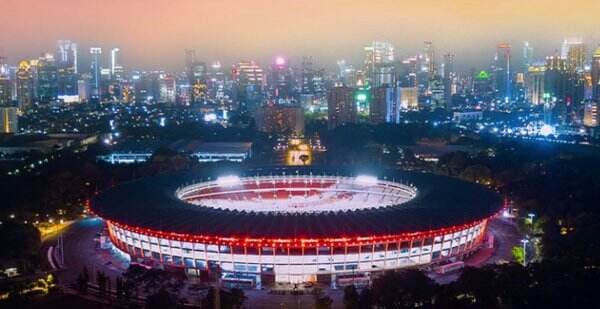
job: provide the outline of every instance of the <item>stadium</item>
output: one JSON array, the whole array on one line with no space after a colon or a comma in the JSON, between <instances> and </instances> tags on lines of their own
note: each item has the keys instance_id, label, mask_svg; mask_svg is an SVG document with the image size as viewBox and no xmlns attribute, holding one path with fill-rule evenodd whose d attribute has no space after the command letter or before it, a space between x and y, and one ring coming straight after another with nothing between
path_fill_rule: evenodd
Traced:
<instances>
[{"instance_id":1,"label":"stadium","mask_svg":"<svg viewBox=\"0 0 600 309\"><path fill-rule=\"evenodd\" d=\"M166 267L180 267L190 275L215 274L225 284L258 288L275 283L292 283L315 282L336 286L351 284L367 284L373 275L382 271L407 267L424 267L459 260L477 250L482 244L489 218L497 213L502 204L497 195L484 187L454 179L430 174L396 171L379 171L367 174L354 171L328 168L257 168L234 172L215 169L161 175L132 182L107 190L91 201L90 210L105 220L112 243L134 260Z\"/></svg>"}]
</instances>

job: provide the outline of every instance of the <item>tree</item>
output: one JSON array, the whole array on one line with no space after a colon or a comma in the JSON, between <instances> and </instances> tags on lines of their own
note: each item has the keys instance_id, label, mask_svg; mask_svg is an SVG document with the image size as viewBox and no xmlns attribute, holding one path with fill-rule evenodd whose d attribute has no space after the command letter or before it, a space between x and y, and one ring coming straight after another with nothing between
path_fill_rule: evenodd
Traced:
<instances>
[{"instance_id":1,"label":"tree","mask_svg":"<svg viewBox=\"0 0 600 309\"><path fill-rule=\"evenodd\" d=\"M174 294L170 293L165 289L161 287L157 292L152 294L147 297L146 302L146 309L176 309L178 306L177 302L177 298Z\"/></svg>"},{"instance_id":2,"label":"tree","mask_svg":"<svg viewBox=\"0 0 600 309\"><path fill-rule=\"evenodd\" d=\"M315 301L315 309L327 309L331 308L331 303L332 305L333 301L329 296L325 295L322 296L318 297L317 297Z\"/></svg>"},{"instance_id":3,"label":"tree","mask_svg":"<svg viewBox=\"0 0 600 309\"><path fill-rule=\"evenodd\" d=\"M417 306L428 306L432 304L434 293L436 286L433 281L420 271L412 269L397 271L390 271L385 273L380 277L375 279L373 283L373 292L376 305L387 308L413 308Z\"/></svg>"},{"instance_id":4,"label":"tree","mask_svg":"<svg viewBox=\"0 0 600 309\"><path fill-rule=\"evenodd\" d=\"M373 294L372 289L368 288L364 288L361 292L359 301L360 307L362 309L372 308L374 304Z\"/></svg>"},{"instance_id":5,"label":"tree","mask_svg":"<svg viewBox=\"0 0 600 309\"><path fill-rule=\"evenodd\" d=\"M354 285L349 285L344 288L344 296L343 300L345 305L347 309L359 309L360 307L360 297Z\"/></svg>"}]
</instances>

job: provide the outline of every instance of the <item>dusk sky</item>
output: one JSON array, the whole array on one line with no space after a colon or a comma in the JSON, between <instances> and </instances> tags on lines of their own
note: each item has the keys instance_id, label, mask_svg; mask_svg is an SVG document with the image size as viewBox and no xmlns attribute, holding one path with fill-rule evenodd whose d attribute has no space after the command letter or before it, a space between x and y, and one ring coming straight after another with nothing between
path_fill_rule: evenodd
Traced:
<instances>
[{"instance_id":1,"label":"dusk sky","mask_svg":"<svg viewBox=\"0 0 600 309\"><path fill-rule=\"evenodd\" d=\"M582 37L587 44L589 53L600 43L600 0L574 0L566 1L544 0L454 0L331 1L221 0L216 1L188 0L0 0L0 52L12 64L23 58L34 57L45 51L54 51L57 39L69 39L79 43L86 56L90 45L96 45L104 48L119 47L122 51L122 62L125 67L180 69L184 61L184 48L196 49L200 59L207 61L220 60L226 64L242 59L255 59L262 63L279 54L288 55L293 60L305 55L312 55L320 65L332 67L337 59L345 58L357 64L362 58L362 46L373 40L387 40L394 44L400 58L415 54L425 40L433 41L439 55L449 51L456 54L457 65L461 68L485 65L491 57L498 42L507 41L514 45L515 54L521 54L522 41L527 40L534 46L536 57L542 57L558 48L565 37Z\"/></svg>"}]
</instances>

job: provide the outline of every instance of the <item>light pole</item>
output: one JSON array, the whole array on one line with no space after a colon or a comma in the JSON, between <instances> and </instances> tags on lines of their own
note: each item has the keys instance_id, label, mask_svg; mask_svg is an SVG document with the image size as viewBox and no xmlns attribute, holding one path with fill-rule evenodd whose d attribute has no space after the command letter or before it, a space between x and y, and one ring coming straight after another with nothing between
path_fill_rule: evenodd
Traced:
<instances>
[{"instance_id":1,"label":"light pole","mask_svg":"<svg viewBox=\"0 0 600 309\"><path fill-rule=\"evenodd\" d=\"M527 266L527 262L526 258L527 258L526 252L526 248L527 244L529 241L529 239L525 238L521 240L521 241L523 245L523 266Z\"/></svg>"}]
</instances>

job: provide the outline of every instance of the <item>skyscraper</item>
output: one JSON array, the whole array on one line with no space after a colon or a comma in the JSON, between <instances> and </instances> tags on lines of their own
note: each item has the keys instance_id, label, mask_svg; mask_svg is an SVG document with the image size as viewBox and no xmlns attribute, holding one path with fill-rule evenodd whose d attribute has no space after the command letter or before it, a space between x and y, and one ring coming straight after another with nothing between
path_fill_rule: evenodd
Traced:
<instances>
[{"instance_id":1,"label":"skyscraper","mask_svg":"<svg viewBox=\"0 0 600 309\"><path fill-rule=\"evenodd\" d=\"M591 69L592 91L592 96L594 101L599 102L600 102L600 47L598 47L595 51L593 55Z\"/></svg>"},{"instance_id":2,"label":"skyscraper","mask_svg":"<svg viewBox=\"0 0 600 309\"><path fill-rule=\"evenodd\" d=\"M398 87L393 87L380 87L372 88L373 93L373 97L370 103L369 114L369 120L372 124L389 123L400 123L400 103L401 89Z\"/></svg>"},{"instance_id":3,"label":"skyscraper","mask_svg":"<svg viewBox=\"0 0 600 309\"><path fill-rule=\"evenodd\" d=\"M330 89L327 99L328 103L328 126L330 130L340 126L351 123L357 123L357 108L354 99L354 88L343 86L339 87L334 87Z\"/></svg>"},{"instance_id":4,"label":"skyscraper","mask_svg":"<svg viewBox=\"0 0 600 309\"><path fill-rule=\"evenodd\" d=\"M544 85L545 93L554 101L563 101L567 95L569 80L569 71L566 59L558 55L546 57L546 65Z\"/></svg>"},{"instance_id":5,"label":"skyscraper","mask_svg":"<svg viewBox=\"0 0 600 309\"><path fill-rule=\"evenodd\" d=\"M91 82L92 98L99 98L100 94L101 67L100 56L102 52L102 48L97 47L90 48L90 53L92 58L91 67L92 80Z\"/></svg>"},{"instance_id":6,"label":"skyscraper","mask_svg":"<svg viewBox=\"0 0 600 309\"><path fill-rule=\"evenodd\" d=\"M456 73L454 71L454 54L444 54L444 66L443 75L445 96L445 100L449 107L452 107L452 97L455 93L454 81L456 77Z\"/></svg>"},{"instance_id":7,"label":"skyscraper","mask_svg":"<svg viewBox=\"0 0 600 309\"><path fill-rule=\"evenodd\" d=\"M534 50L533 48L528 41L525 41L523 47L523 69L525 73L533 63L534 59L533 56Z\"/></svg>"},{"instance_id":8,"label":"skyscraper","mask_svg":"<svg viewBox=\"0 0 600 309\"><path fill-rule=\"evenodd\" d=\"M497 49L495 65L495 73L494 75L496 83L496 90L498 97L504 100L511 98L512 92L511 90L512 84L511 57L511 46L507 43L498 44Z\"/></svg>"},{"instance_id":9,"label":"skyscraper","mask_svg":"<svg viewBox=\"0 0 600 309\"><path fill-rule=\"evenodd\" d=\"M543 96L545 90L544 86L545 74L546 67L544 63L530 65L527 72L526 81L526 92L527 100L530 104L535 105L543 104L544 100Z\"/></svg>"},{"instance_id":10,"label":"skyscraper","mask_svg":"<svg viewBox=\"0 0 600 309\"><path fill-rule=\"evenodd\" d=\"M70 69L71 73L78 74L78 51L77 44L69 40L59 40L57 43L57 65L59 69Z\"/></svg>"},{"instance_id":11,"label":"skyscraper","mask_svg":"<svg viewBox=\"0 0 600 309\"><path fill-rule=\"evenodd\" d=\"M435 54L435 50L432 42L428 41L425 41L424 44L424 68L428 74L428 79L430 80L434 78L437 73L436 70Z\"/></svg>"},{"instance_id":12,"label":"skyscraper","mask_svg":"<svg viewBox=\"0 0 600 309\"><path fill-rule=\"evenodd\" d=\"M33 83L30 62L27 60L23 60L19 62L18 69L16 75L16 91L18 106L22 111L27 111L32 105L34 92L33 89Z\"/></svg>"},{"instance_id":13,"label":"skyscraper","mask_svg":"<svg viewBox=\"0 0 600 309\"><path fill-rule=\"evenodd\" d=\"M18 121L17 108L13 106L12 99L12 83L10 79L8 70L4 64L4 58L0 57L0 133L8 134L12 133L16 133L18 130Z\"/></svg>"},{"instance_id":14,"label":"skyscraper","mask_svg":"<svg viewBox=\"0 0 600 309\"><path fill-rule=\"evenodd\" d=\"M158 101L161 103L174 104L176 99L176 79L174 75L168 74L159 74L159 97Z\"/></svg>"},{"instance_id":15,"label":"skyscraper","mask_svg":"<svg viewBox=\"0 0 600 309\"><path fill-rule=\"evenodd\" d=\"M574 72L576 71L583 70L585 64L586 52L585 46L581 38L570 38L564 40L561 52L561 57L566 59L567 63L568 69Z\"/></svg>"},{"instance_id":16,"label":"skyscraper","mask_svg":"<svg viewBox=\"0 0 600 309\"><path fill-rule=\"evenodd\" d=\"M282 102L285 101L290 101L294 95L294 88L292 68L291 67L288 59L282 56L276 57L271 65L267 81L268 92L269 98Z\"/></svg>"},{"instance_id":17,"label":"skyscraper","mask_svg":"<svg viewBox=\"0 0 600 309\"><path fill-rule=\"evenodd\" d=\"M386 69L381 69L392 65L394 61L395 57L395 53L394 48L392 44L388 42L378 41L373 41L371 44L364 47L365 56L364 65L365 71L367 75L367 79L369 83L374 84L376 83L377 73L377 69L381 70L386 71Z\"/></svg>"},{"instance_id":18,"label":"skyscraper","mask_svg":"<svg viewBox=\"0 0 600 309\"><path fill-rule=\"evenodd\" d=\"M37 66L37 95L39 100L46 103L51 102L56 100L58 96L58 71L55 59L53 55L49 54L46 54L38 59Z\"/></svg>"},{"instance_id":19,"label":"skyscraper","mask_svg":"<svg viewBox=\"0 0 600 309\"><path fill-rule=\"evenodd\" d=\"M111 77L113 80L117 80L122 78L123 71L123 67L120 65L119 60L120 49L118 48L112 48L111 51Z\"/></svg>"}]
</instances>

